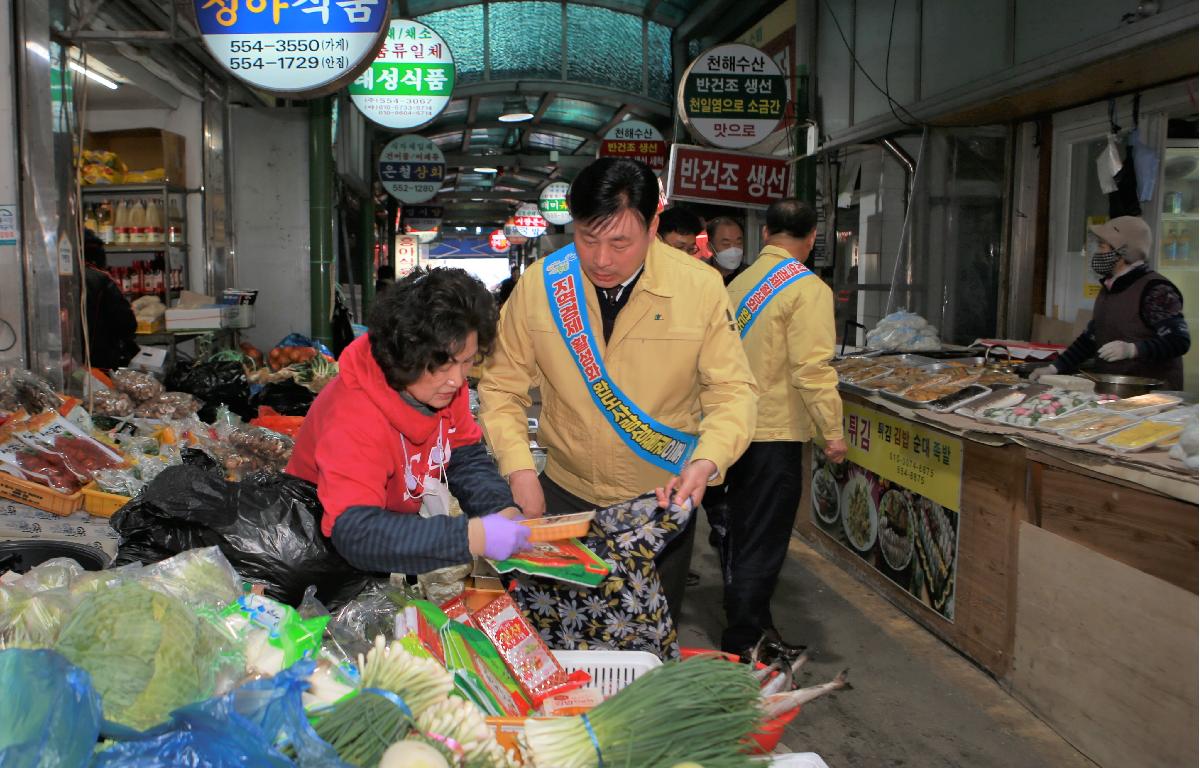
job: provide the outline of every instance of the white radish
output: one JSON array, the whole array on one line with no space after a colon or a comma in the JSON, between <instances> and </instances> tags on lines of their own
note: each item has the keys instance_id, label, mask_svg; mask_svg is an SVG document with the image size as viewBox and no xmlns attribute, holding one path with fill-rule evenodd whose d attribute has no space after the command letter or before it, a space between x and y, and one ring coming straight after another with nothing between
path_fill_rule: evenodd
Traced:
<instances>
[{"instance_id":1,"label":"white radish","mask_svg":"<svg viewBox=\"0 0 1200 768\"><path fill-rule=\"evenodd\" d=\"M424 742L413 740L403 740L392 745L384 753L379 763L379 768L450 768L449 762L445 758L436 748Z\"/></svg>"}]
</instances>

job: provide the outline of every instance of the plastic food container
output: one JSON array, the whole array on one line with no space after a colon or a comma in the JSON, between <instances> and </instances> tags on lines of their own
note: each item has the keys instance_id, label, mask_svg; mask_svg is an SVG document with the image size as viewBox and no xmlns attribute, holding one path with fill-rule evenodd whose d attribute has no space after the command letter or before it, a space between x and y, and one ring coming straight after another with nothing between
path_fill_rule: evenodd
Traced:
<instances>
[{"instance_id":1,"label":"plastic food container","mask_svg":"<svg viewBox=\"0 0 1200 768\"><path fill-rule=\"evenodd\" d=\"M1079 443L1090 443L1131 426L1139 421L1139 417L1124 414L1106 413L1101 418L1086 424L1068 429L1062 430L1058 433L1066 439Z\"/></svg>"},{"instance_id":2,"label":"plastic food container","mask_svg":"<svg viewBox=\"0 0 1200 768\"><path fill-rule=\"evenodd\" d=\"M1184 430L1184 425L1150 420L1146 420L1099 440L1099 444L1122 453L1129 453L1141 451L1154 447L1178 437Z\"/></svg>"},{"instance_id":3,"label":"plastic food container","mask_svg":"<svg viewBox=\"0 0 1200 768\"><path fill-rule=\"evenodd\" d=\"M1149 393L1142 395L1104 403L1103 407L1110 411L1130 415L1145 415L1154 413L1180 404L1182 400L1175 396L1158 393Z\"/></svg>"},{"instance_id":4,"label":"plastic food container","mask_svg":"<svg viewBox=\"0 0 1200 768\"><path fill-rule=\"evenodd\" d=\"M1040 429L1053 432L1081 427L1106 415L1104 411L1096 408L1085 408L1069 414L1041 421L1036 427Z\"/></svg>"},{"instance_id":5,"label":"plastic food container","mask_svg":"<svg viewBox=\"0 0 1200 768\"><path fill-rule=\"evenodd\" d=\"M592 521L595 516L595 510L558 516L549 516L521 521L521 524L531 528L530 542L558 541L573 538L581 538L587 535Z\"/></svg>"},{"instance_id":6,"label":"plastic food container","mask_svg":"<svg viewBox=\"0 0 1200 768\"><path fill-rule=\"evenodd\" d=\"M83 504L83 496L82 491L71 494L65 494L35 482L24 480L0 471L0 497L7 498L61 516L67 516L79 510Z\"/></svg>"},{"instance_id":7,"label":"plastic food container","mask_svg":"<svg viewBox=\"0 0 1200 768\"><path fill-rule=\"evenodd\" d=\"M99 489L95 482L91 482L82 489L84 510L94 516L110 518L122 507L131 500L130 497L106 492Z\"/></svg>"}]
</instances>

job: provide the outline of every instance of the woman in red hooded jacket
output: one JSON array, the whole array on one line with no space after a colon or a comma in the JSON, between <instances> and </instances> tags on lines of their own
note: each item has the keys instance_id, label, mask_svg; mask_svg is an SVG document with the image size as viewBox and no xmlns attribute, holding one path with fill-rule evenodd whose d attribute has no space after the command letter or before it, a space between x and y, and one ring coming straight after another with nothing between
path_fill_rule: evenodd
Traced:
<instances>
[{"instance_id":1,"label":"woman in red hooded jacket","mask_svg":"<svg viewBox=\"0 0 1200 768\"><path fill-rule=\"evenodd\" d=\"M374 572L419 573L471 561L473 554L501 560L528 547L528 528L519 524L521 512L482 442L482 433L470 412L466 376L472 365L489 351L494 340L497 314L491 295L479 281L461 269L418 270L385 291L370 310L368 334L349 345L339 358L340 374L317 397L300 432L286 472L315 483L324 509L322 529L342 556L355 567ZM449 494L454 494L466 516L449 517Z\"/></svg>"}]
</instances>

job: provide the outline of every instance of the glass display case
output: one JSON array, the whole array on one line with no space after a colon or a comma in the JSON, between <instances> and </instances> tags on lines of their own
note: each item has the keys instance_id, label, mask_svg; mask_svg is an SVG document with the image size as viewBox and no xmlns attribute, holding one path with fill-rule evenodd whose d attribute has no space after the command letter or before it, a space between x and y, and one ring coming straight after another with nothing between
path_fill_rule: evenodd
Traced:
<instances>
[{"instance_id":1,"label":"glass display case","mask_svg":"<svg viewBox=\"0 0 1200 768\"><path fill-rule=\"evenodd\" d=\"M1159 224L1156 230L1158 245L1156 269L1175 284L1183 295L1185 316L1193 339L1192 348L1184 359L1185 389L1194 395L1197 391L1197 370L1200 359L1197 348L1197 334L1200 330L1197 305L1198 295L1197 285L1200 274L1197 245L1200 234L1200 219L1198 215L1198 164L1197 142L1171 139L1164 153Z\"/></svg>"}]
</instances>

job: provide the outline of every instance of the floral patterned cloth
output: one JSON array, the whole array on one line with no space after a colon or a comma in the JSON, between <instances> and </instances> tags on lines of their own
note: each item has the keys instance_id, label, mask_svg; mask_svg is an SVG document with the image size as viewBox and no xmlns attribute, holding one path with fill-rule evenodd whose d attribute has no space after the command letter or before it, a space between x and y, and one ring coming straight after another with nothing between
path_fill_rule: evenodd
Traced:
<instances>
[{"instance_id":1,"label":"floral patterned cloth","mask_svg":"<svg viewBox=\"0 0 1200 768\"><path fill-rule=\"evenodd\" d=\"M551 648L570 650L633 650L649 652L666 659L679 657L676 627L669 611L653 559L682 531L691 512L660 510L652 493L599 511L584 543L608 564L611 573L597 588L586 589L543 578L518 574L513 581L513 596Z\"/></svg>"}]
</instances>

